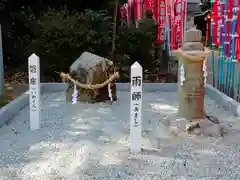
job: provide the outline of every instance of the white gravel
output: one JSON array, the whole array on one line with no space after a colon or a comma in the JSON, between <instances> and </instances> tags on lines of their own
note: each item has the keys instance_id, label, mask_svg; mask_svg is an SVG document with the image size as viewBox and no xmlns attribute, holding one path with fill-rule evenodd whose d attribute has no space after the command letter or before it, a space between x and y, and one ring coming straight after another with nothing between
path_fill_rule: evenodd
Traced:
<instances>
[{"instance_id":1,"label":"white gravel","mask_svg":"<svg viewBox=\"0 0 240 180\"><path fill-rule=\"evenodd\" d=\"M154 149L153 136L144 134L143 146L144 150L142 154L137 156L131 156L128 151L129 135L129 100L130 96L129 92L118 92L119 99L115 104L111 105L105 103L95 104L78 103L74 105L64 102L64 92L50 94L45 94L42 98L42 128L37 131L29 131L29 109L25 107L15 119L0 129L0 180L83 180L87 179L92 180L116 180L164 180L212 180L221 179L223 180L240 179L240 142L238 138L240 137L240 125L239 120L230 115L210 99L206 97L206 111L218 117L221 121L233 125L232 132L223 138L205 137L183 136L166 139L162 139L160 149ZM144 100L143 107L144 111L143 120L143 128L146 130L154 126L155 121L163 119L165 115L175 123L180 122L180 118L176 120L177 104L177 93L162 93L144 93Z\"/></svg>"}]
</instances>

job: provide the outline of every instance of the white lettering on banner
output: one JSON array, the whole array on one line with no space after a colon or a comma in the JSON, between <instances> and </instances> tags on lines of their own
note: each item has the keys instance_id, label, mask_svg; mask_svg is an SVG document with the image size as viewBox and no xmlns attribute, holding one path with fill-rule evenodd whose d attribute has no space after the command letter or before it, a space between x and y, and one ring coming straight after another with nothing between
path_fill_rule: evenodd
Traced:
<instances>
[{"instance_id":1,"label":"white lettering on banner","mask_svg":"<svg viewBox=\"0 0 240 180\"><path fill-rule=\"evenodd\" d=\"M181 3L178 3L176 6L176 13L181 13L182 12Z\"/></svg>"},{"instance_id":2,"label":"white lettering on banner","mask_svg":"<svg viewBox=\"0 0 240 180\"><path fill-rule=\"evenodd\" d=\"M30 110L30 128L31 130L35 130L40 128L40 70L39 57L34 54L33 54L29 57L28 61L29 81L29 92Z\"/></svg>"},{"instance_id":3,"label":"white lettering on banner","mask_svg":"<svg viewBox=\"0 0 240 180\"><path fill-rule=\"evenodd\" d=\"M177 27L176 31L179 32L180 32L180 26L177 26Z\"/></svg>"},{"instance_id":4,"label":"white lettering on banner","mask_svg":"<svg viewBox=\"0 0 240 180\"><path fill-rule=\"evenodd\" d=\"M141 152L141 148L142 144L141 139L142 127L142 69L141 65L137 62L135 62L131 67L131 85L130 114L130 151L133 152Z\"/></svg>"}]
</instances>

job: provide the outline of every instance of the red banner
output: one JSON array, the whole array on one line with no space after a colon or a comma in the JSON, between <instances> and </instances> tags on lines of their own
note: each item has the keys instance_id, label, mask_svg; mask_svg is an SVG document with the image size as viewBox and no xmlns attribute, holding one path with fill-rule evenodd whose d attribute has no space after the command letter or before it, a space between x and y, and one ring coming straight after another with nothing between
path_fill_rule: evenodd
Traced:
<instances>
[{"instance_id":1,"label":"red banner","mask_svg":"<svg viewBox=\"0 0 240 180\"><path fill-rule=\"evenodd\" d=\"M213 5L212 14L212 19L214 23L213 25L214 41L215 46L219 46L221 38L220 40L220 29L219 31L220 25L220 17L222 17L222 24L224 21L224 17L223 13L224 5L222 5L220 4L221 0L215 0Z\"/></svg>"},{"instance_id":2,"label":"red banner","mask_svg":"<svg viewBox=\"0 0 240 180\"><path fill-rule=\"evenodd\" d=\"M157 24L157 38L156 43L159 44L163 44L164 42L164 31L165 19L166 13L165 0L147 0L144 2L146 3L145 5L146 7L150 6L153 14L153 18L156 20ZM145 2L147 1L147 3Z\"/></svg>"},{"instance_id":3,"label":"red banner","mask_svg":"<svg viewBox=\"0 0 240 180\"><path fill-rule=\"evenodd\" d=\"M173 1L171 0L166 0L168 1L168 5L167 9L168 7L168 11L169 23L168 21L169 25L169 32L170 30L169 34L169 37L170 49L173 49L174 47L174 32L175 34L174 27L174 8Z\"/></svg>"},{"instance_id":4,"label":"red banner","mask_svg":"<svg viewBox=\"0 0 240 180\"><path fill-rule=\"evenodd\" d=\"M176 0L175 3L174 7L175 11L175 21L174 19L175 25L175 29L176 27L175 31L176 35L175 36L175 47L173 48L179 48L182 44L184 32L185 21L186 9L186 2L187 4L186 0Z\"/></svg>"},{"instance_id":5,"label":"red banner","mask_svg":"<svg viewBox=\"0 0 240 180\"><path fill-rule=\"evenodd\" d=\"M158 28L157 43L162 44L164 43L164 31L165 23L166 11L165 0L160 0L159 5L160 5L159 8L159 15Z\"/></svg>"},{"instance_id":6,"label":"red banner","mask_svg":"<svg viewBox=\"0 0 240 180\"><path fill-rule=\"evenodd\" d=\"M135 22L136 22L142 18L143 18L143 0L134 0L133 5L134 3L134 17L135 15L134 19L135 17Z\"/></svg>"},{"instance_id":7,"label":"red banner","mask_svg":"<svg viewBox=\"0 0 240 180\"><path fill-rule=\"evenodd\" d=\"M240 36L239 38L240 32L240 10L238 10L237 14L237 18L236 31L236 35L235 39L236 37L235 45L236 57L239 63L240 61ZM238 5L240 5L240 0L238 0Z\"/></svg>"},{"instance_id":8,"label":"red banner","mask_svg":"<svg viewBox=\"0 0 240 180\"><path fill-rule=\"evenodd\" d=\"M124 4L124 5L120 7L120 10L121 18L127 21L128 25L130 23L129 14L129 8L127 3Z\"/></svg>"},{"instance_id":9,"label":"red banner","mask_svg":"<svg viewBox=\"0 0 240 180\"><path fill-rule=\"evenodd\" d=\"M182 30L183 34L182 38L184 38L184 34L185 28L187 21L186 23L187 17L186 18L187 14L187 0L184 0L182 1L183 5L182 20L183 21L182 24Z\"/></svg>"},{"instance_id":10,"label":"red banner","mask_svg":"<svg viewBox=\"0 0 240 180\"><path fill-rule=\"evenodd\" d=\"M231 32L232 16L233 0L228 0L228 12L227 17L228 15L227 19L230 21L227 21L226 25L227 25L225 34L226 34L225 42L224 42L226 46L225 45L226 49L226 56L227 56L231 55L229 53L231 45L231 35L230 37Z\"/></svg>"},{"instance_id":11,"label":"red banner","mask_svg":"<svg viewBox=\"0 0 240 180\"><path fill-rule=\"evenodd\" d=\"M144 8L147 10L152 10L151 7L151 5L150 0L144 0Z\"/></svg>"},{"instance_id":12,"label":"red banner","mask_svg":"<svg viewBox=\"0 0 240 180\"><path fill-rule=\"evenodd\" d=\"M214 3L212 12L212 16L214 24L213 26L214 32L214 44L217 46L224 46L226 56L230 56L229 51L231 47L231 36L230 38L232 20L232 16L233 0L228 0L227 9L227 14L224 14L225 5L224 4L220 4L221 0L216 0ZM222 27L219 26L222 25ZM222 42L223 39L223 44Z\"/></svg>"}]
</instances>

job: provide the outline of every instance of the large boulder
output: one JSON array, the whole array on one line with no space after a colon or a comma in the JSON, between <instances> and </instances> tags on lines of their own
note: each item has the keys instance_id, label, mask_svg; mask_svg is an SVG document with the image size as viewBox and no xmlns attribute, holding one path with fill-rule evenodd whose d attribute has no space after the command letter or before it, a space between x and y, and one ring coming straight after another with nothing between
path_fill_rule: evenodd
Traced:
<instances>
[{"instance_id":1,"label":"large boulder","mask_svg":"<svg viewBox=\"0 0 240 180\"><path fill-rule=\"evenodd\" d=\"M100 84L104 82L109 79L110 76L114 74L114 67L113 62L107 59L88 52L84 52L70 67L69 74L71 78L83 84L90 85ZM88 88L84 88L77 86L77 100L80 101L85 101L94 103L95 102L100 102L108 100L110 100L109 93L109 88L107 84L106 86L105 86L101 88L90 89ZM66 93L66 100L68 101L72 101L72 97L74 90L74 85L72 81L68 80L68 87ZM116 89L115 81L110 83L110 88L112 96L112 100L115 101L117 100Z\"/></svg>"}]
</instances>

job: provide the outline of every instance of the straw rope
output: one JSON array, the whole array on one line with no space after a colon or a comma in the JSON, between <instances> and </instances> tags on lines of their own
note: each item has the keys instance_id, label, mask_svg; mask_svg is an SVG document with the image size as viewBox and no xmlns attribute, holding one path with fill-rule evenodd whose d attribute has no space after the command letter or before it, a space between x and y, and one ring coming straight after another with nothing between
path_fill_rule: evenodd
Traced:
<instances>
[{"instance_id":1,"label":"straw rope","mask_svg":"<svg viewBox=\"0 0 240 180\"><path fill-rule=\"evenodd\" d=\"M185 52L180 48L177 50L172 51L174 55L176 55L184 58L188 60L195 61L202 61L207 58L205 57L212 51L209 51L206 47L204 51L190 51ZM193 55L194 54L196 55Z\"/></svg>"},{"instance_id":2,"label":"straw rope","mask_svg":"<svg viewBox=\"0 0 240 180\"><path fill-rule=\"evenodd\" d=\"M111 77L104 82L100 84L93 84L95 85L89 84L83 84L75 80L68 74L61 72L60 74L60 78L61 77L63 81L69 80L73 83L80 87L80 88L89 89L97 89L102 88L107 85L109 84L120 77L119 72L115 72Z\"/></svg>"}]
</instances>

